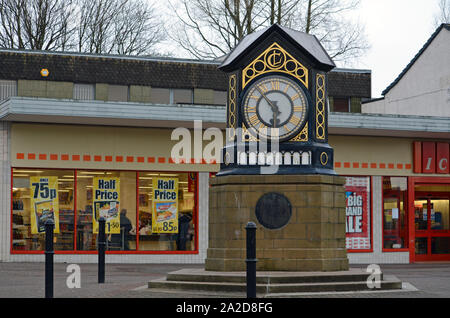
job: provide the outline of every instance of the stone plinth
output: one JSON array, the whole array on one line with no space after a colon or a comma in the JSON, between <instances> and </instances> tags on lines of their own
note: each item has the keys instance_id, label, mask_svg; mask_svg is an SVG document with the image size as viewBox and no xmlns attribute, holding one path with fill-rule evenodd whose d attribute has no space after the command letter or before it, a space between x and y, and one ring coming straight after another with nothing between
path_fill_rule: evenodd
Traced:
<instances>
[{"instance_id":1,"label":"stone plinth","mask_svg":"<svg viewBox=\"0 0 450 318\"><path fill-rule=\"evenodd\" d=\"M348 270L348 262L345 245L345 202L344 177L323 175L229 175L211 179L209 203L209 242L205 270L210 271L245 271L246 267L246 225L250 220L257 225L256 238L257 271L339 271ZM281 228L273 230L265 228L258 222L255 213L255 207L258 200L262 195L269 192L279 192L288 198L292 207L292 215L288 224Z\"/></svg>"}]
</instances>

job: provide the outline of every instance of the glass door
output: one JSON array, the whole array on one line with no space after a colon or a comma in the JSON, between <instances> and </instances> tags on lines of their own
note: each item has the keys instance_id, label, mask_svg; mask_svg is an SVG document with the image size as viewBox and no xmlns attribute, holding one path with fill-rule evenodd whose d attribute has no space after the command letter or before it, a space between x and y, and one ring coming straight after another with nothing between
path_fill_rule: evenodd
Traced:
<instances>
[{"instance_id":1,"label":"glass door","mask_svg":"<svg viewBox=\"0 0 450 318\"><path fill-rule=\"evenodd\" d=\"M449 208L450 198L450 191L441 191L448 189L429 185L416 185L415 190L414 212L415 226L415 257L416 261L446 260L450 260L450 212Z\"/></svg>"}]
</instances>

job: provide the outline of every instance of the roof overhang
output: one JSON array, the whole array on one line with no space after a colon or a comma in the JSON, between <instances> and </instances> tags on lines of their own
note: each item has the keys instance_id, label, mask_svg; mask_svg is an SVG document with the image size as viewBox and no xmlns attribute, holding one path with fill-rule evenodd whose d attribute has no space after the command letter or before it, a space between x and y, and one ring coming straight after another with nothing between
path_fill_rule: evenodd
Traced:
<instances>
[{"instance_id":1,"label":"roof overhang","mask_svg":"<svg viewBox=\"0 0 450 318\"><path fill-rule=\"evenodd\" d=\"M70 124L95 125L139 127L160 127L169 128L182 127L193 128L195 120L201 120L204 128L213 127L226 128L225 119L225 106L193 105L174 104L172 105L150 104L123 102L110 102L50 99L13 97L0 104L0 121Z\"/></svg>"},{"instance_id":2,"label":"roof overhang","mask_svg":"<svg viewBox=\"0 0 450 318\"><path fill-rule=\"evenodd\" d=\"M182 127L193 128L195 120L202 120L202 128L216 127L223 130L226 126L226 106L198 105L168 105L115 102L65 100L17 97L13 97L0 104L0 121L44 123L94 125L140 127L171 128ZM340 113L330 113L328 130L330 135L374 136L420 138L450 139L450 118L424 116Z\"/></svg>"}]
</instances>

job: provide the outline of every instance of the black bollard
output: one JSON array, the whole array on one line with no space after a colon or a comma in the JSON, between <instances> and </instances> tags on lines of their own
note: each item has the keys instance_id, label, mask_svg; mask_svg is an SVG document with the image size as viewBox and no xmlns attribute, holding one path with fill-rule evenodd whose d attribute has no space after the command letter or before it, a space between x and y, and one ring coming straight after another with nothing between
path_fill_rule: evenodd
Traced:
<instances>
[{"instance_id":1,"label":"black bollard","mask_svg":"<svg viewBox=\"0 0 450 318\"><path fill-rule=\"evenodd\" d=\"M106 221L104 217L100 217L99 220L98 243L98 283L104 283L105 281L105 254L106 244L105 225Z\"/></svg>"},{"instance_id":2,"label":"black bollard","mask_svg":"<svg viewBox=\"0 0 450 318\"><path fill-rule=\"evenodd\" d=\"M246 226L246 246L247 252L246 250L247 256L246 260L247 268L247 298L256 298L256 261L257 263L256 254L256 224L252 222L248 222Z\"/></svg>"},{"instance_id":3,"label":"black bollard","mask_svg":"<svg viewBox=\"0 0 450 318\"><path fill-rule=\"evenodd\" d=\"M53 298L54 292L54 257L53 259L54 253L53 241L54 233L54 223L53 219L47 219L45 223L45 298Z\"/></svg>"}]
</instances>

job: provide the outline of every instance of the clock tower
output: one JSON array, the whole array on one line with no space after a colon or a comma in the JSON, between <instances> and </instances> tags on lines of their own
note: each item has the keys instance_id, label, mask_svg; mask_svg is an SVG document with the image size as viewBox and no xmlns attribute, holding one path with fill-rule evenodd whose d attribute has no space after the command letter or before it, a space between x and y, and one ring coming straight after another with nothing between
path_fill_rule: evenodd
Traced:
<instances>
[{"instance_id":1,"label":"clock tower","mask_svg":"<svg viewBox=\"0 0 450 318\"><path fill-rule=\"evenodd\" d=\"M245 229L247 222L252 221L257 225L256 239L257 269L267 271L337 271L349 269L345 245L345 178L337 176L333 168L333 150L328 144L327 72L334 68L334 64L315 36L299 32L276 24L246 36L223 61L219 68L228 74L228 91L226 144L222 152L221 169L211 181L209 201L209 243L204 269L211 271L245 271L246 240Z\"/></svg>"},{"instance_id":2,"label":"clock tower","mask_svg":"<svg viewBox=\"0 0 450 318\"><path fill-rule=\"evenodd\" d=\"M223 150L221 170L217 175L244 174L275 174L315 174L334 175L333 162L333 150L328 144L327 74L335 65L319 42L316 37L275 24L265 30L251 34L242 40L237 46L225 59L219 68L228 74L227 130L226 145ZM270 166L277 169L264 169Z\"/></svg>"}]
</instances>

